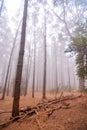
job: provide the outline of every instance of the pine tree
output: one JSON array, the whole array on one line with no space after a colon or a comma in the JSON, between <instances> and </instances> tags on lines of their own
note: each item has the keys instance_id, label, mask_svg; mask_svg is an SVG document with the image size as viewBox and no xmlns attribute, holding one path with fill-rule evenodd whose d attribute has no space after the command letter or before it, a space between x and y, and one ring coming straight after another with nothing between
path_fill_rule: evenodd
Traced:
<instances>
[{"instance_id":1,"label":"pine tree","mask_svg":"<svg viewBox=\"0 0 87 130\"><path fill-rule=\"evenodd\" d=\"M12 117L15 117L19 115L19 108L20 94L20 89L22 74L23 63L24 51L25 44L26 30L26 26L27 14L28 0L25 0L24 6L23 19L22 27L21 36L20 47L18 61L17 69L16 74L15 84L14 91L13 107L12 112Z\"/></svg>"}]
</instances>

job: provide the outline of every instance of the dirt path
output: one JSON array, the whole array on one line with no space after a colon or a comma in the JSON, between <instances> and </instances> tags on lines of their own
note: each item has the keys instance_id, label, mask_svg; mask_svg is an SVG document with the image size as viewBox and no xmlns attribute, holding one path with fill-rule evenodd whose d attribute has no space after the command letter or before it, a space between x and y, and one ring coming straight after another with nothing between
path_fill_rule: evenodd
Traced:
<instances>
[{"instance_id":1,"label":"dirt path","mask_svg":"<svg viewBox=\"0 0 87 130\"><path fill-rule=\"evenodd\" d=\"M2 129L5 130L16 130L14 129L19 130L41 130L39 129L46 130L87 130L87 96L84 97L83 97L73 100L65 101L68 103L70 103L70 108L68 109L62 109L54 111L49 117L45 114L41 114L41 116L38 116L39 123L41 127L41 129L39 126L35 118L31 119L28 117L27 117L21 122L17 122L13 123L7 127ZM21 107L23 107L25 106L37 104L37 102L39 102L41 98L40 99L40 95L38 95L37 94L36 99L31 99L27 96L28 97L22 97L21 100ZM0 109L7 110L11 109L12 105L12 99L9 97L8 99L7 97L5 101L0 101ZM5 115L0 115L0 123L9 119L10 115L8 114L3 114ZM48 97L51 98L50 94Z\"/></svg>"}]
</instances>

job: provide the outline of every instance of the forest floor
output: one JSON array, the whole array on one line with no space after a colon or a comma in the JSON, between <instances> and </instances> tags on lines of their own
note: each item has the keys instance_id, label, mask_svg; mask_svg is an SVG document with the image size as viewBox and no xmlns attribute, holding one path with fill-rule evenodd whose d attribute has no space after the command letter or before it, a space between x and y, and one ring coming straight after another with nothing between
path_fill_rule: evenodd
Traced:
<instances>
[{"instance_id":1,"label":"forest floor","mask_svg":"<svg viewBox=\"0 0 87 130\"><path fill-rule=\"evenodd\" d=\"M25 117L22 121L17 121L12 123L8 126L3 128L0 128L0 130L87 130L87 95L71 100L66 100L65 102L70 104L69 108L67 109L60 109L56 110L49 116L45 113L38 115L38 120L34 120L37 118L30 118L29 116ZM40 102L41 102L41 93L36 93L34 99L31 98L31 95L27 95L26 97L22 96L21 97L20 104L20 108L26 108L26 106L33 106ZM0 112L1 110L5 111L12 110L12 100L14 100L10 97L6 97L4 101L0 100ZM8 121L11 116L11 114L7 113L2 113L4 114L0 114L0 123L7 121ZM53 99L55 96L52 94L47 94L47 99ZM79 95L79 93L74 93L74 95ZM65 95L70 95L70 93L66 93Z\"/></svg>"}]
</instances>

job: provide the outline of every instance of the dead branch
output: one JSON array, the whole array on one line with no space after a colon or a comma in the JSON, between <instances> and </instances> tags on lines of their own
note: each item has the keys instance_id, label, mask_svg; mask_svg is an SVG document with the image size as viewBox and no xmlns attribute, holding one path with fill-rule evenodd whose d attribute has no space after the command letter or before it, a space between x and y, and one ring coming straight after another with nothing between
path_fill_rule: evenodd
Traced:
<instances>
[{"instance_id":1,"label":"dead branch","mask_svg":"<svg viewBox=\"0 0 87 130\"><path fill-rule=\"evenodd\" d=\"M46 111L46 112L48 116L52 115L52 114L54 111L62 108L62 105L61 105L57 107L55 107L52 109Z\"/></svg>"},{"instance_id":2,"label":"dead branch","mask_svg":"<svg viewBox=\"0 0 87 130\"><path fill-rule=\"evenodd\" d=\"M4 123L2 123L0 124L0 128L6 127L7 126L13 122L17 120L23 116L24 115L20 115L18 116L17 116L13 118L12 118L8 121Z\"/></svg>"},{"instance_id":3,"label":"dead branch","mask_svg":"<svg viewBox=\"0 0 87 130\"><path fill-rule=\"evenodd\" d=\"M7 113L12 113L12 111L0 111L0 114Z\"/></svg>"},{"instance_id":4,"label":"dead branch","mask_svg":"<svg viewBox=\"0 0 87 130\"><path fill-rule=\"evenodd\" d=\"M42 130L42 126L41 126L40 122L37 117L35 118L38 125L40 129L41 130Z\"/></svg>"},{"instance_id":5,"label":"dead branch","mask_svg":"<svg viewBox=\"0 0 87 130\"><path fill-rule=\"evenodd\" d=\"M60 95L59 99L60 101L63 95L63 90Z\"/></svg>"},{"instance_id":6,"label":"dead branch","mask_svg":"<svg viewBox=\"0 0 87 130\"><path fill-rule=\"evenodd\" d=\"M52 114L54 111L62 108L65 109L69 108L70 103L66 103L62 101L71 100L73 100L81 97L84 95L73 96L75 95L69 95L64 97L63 94L64 93L61 93L59 98L57 99L48 100L48 101L42 103L38 103L37 105L32 107L30 106L26 107L28 108L22 109L19 111L24 113L20 115L15 117L4 123L0 124L0 128L6 127L7 126L13 122L16 121L20 121L27 117L28 115L30 119L31 117L32 116L36 114L38 116L42 114L43 114L43 113L39 114L38 112L40 112L42 107L43 109L44 107L44 113L45 113L49 116L52 115ZM36 120L40 129L42 130L42 128L38 118L36 116ZM2 111L0 114L6 113L10 113L13 111ZM54 104L59 105L56 103L61 103L59 106L55 107L54 106ZM46 109L50 108L50 110L48 110ZM53 105L53 108L50 107L52 107Z\"/></svg>"},{"instance_id":7,"label":"dead branch","mask_svg":"<svg viewBox=\"0 0 87 130\"><path fill-rule=\"evenodd\" d=\"M38 113L35 109L35 112L37 116L35 119L40 129L41 130L42 130L42 127L38 118Z\"/></svg>"},{"instance_id":8,"label":"dead branch","mask_svg":"<svg viewBox=\"0 0 87 130\"><path fill-rule=\"evenodd\" d=\"M25 113L18 121L22 121L25 117L30 116L34 114L35 114L35 110L31 110L31 111Z\"/></svg>"}]
</instances>

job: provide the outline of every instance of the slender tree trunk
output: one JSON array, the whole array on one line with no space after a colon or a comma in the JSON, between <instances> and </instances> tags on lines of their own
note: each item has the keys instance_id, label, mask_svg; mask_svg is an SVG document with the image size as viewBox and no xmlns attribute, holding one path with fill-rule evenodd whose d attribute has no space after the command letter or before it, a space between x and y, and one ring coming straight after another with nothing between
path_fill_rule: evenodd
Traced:
<instances>
[{"instance_id":1,"label":"slender tree trunk","mask_svg":"<svg viewBox=\"0 0 87 130\"><path fill-rule=\"evenodd\" d=\"M60 85L62 90L63 86L63 65L62 52L62 47L61 49L60 52L61 50L60 55L60 59L61 57L60 61L61 65L60 63L60 75L61 77L60 76L61 80L60 82L62 83Z\"/></svg>"},{"instance_id":2,"label":"slender tree trunk","mask_svg":"<svg viewBox=\"0 0 87 130\"><path fill-rule=\"evenodd\" d=\"M57 54L56 56L56 94L57 94L59 90L58 81L58 72L57 69L58 71L57 62Z\"/></svg>"},{"instance_id":3,"label":"slender tree trunk","mask_svg":"<svg viewBox=\"0 0 87 130\"><path fill-rule=\"evenodd\" d=\"M56 56L55 67L56 68L55 71L55 77L56 75L55 79L56 83L55 89L56 87L55 98L57 98L58 90L59 92L58 81L58 76L57 69L58 71L57 64L57 55L54 56Z\"/></svg>"},{"instance_id":4,"label":"slender tree trunk","mask_svg":"<svg viewBox=\"0 0 87 130\"><path fill-rule=\"evenodd\" d=\"M38 63L37 68L37 81L36 90L38 93L39 87L39 60L38 62L37 65Z\"/></svg>"},{"instance_id":5,"label":"slender tree trunk","mask_svg":"<svg viewBox=\"0 0 87 130\"><path fill-rule=\"evenodd\" d=\"M68 57L67 60L67 66L68 78L68 84L69 92L71 92L71 86L70 79L70 75L69 64Z\"/></svg>"},{"instance_id":6,"label":"slender tree trunk","mask_svg":"<svg viewBox=\"0 0 87 130\"><path fill-rule=\"evenodd\" d=\"M34 22L34 57L33 70L33 78L32 91L32 98L34 98L35 85L35 72L36 60L36 48L35 35L35 19Z\"/></svg>"},{"instance_id":7,"label":"slender tree trunk","mask_svg":"<svg viewBox=\"0 0 87 130\"><path fill-rule=\"evenodd\" d=\"M46 45L46 11L44 7L44 69L43 82L43 93L42 98L45 99L46 97L46 70L47 58Z\"/></svg>"},{"instance_id":8,"label":"slender tree trunk","mask_svg":"<svg viewBox=\"0 0 87 130\"><path fill-rule=\"evenodd\" d=\"M9 91L10 83L11 73L11 69L10 67L9 76L8 74L8 79L7 90L7 96L9 96Z\"/></svg>"},{"instance_id":9,"label":"slender tree trunk","mask_svg":"<svg viewBox=\"0 0 87 130\"><path fill-rule=\"evenodd\" d=\"M22 27L21 36L20 47L18 61L17 69L16 74L15 84L14 91L13 107L12 110L12 117L15 117L19 115L19 108L20 94L20 88L22 76L23 61L24 55L25 41L26 33L26 29L27 15L28 1L29 0L25 0L24 5L23 20Z\"/></svg>"},{"instance_id":10,"label":"slender tree trunk","mask_svg":"<svg viewBox=\"0 0 87 130\"><path fill-rule=\"evenodd\" d=\"M79 92L84 92L85 86L84 88L85 85L84 84L85 82L83 78L79 78Z\"/></svg>"},{"instance_id":11,"label":"slender tree trunk","mask_svg":"<svg viewBox=\"0 0 87 130\"><path fill-rule=\"evenodd\" d=\"M74 87L76 88L75 76L74 72L73 75Z\"/></svg>"},{"instance_id":12,"label":"slender tree trunk","mask_svg":"<svg viewBox=\"0 0 87 130\"><path fill-rule=\"evenodd\" d=\"M73 70L73 76L74 88L76 88L75 76L75 72Z\"/></svg>"},{"instance_id":13,"label":"slender tree trunk","mask_svg":"<svg viewBox=\"0 0 87 130\"><path fill-rule=\"evenodd\" d=\"M6 64L4 64L3 67L2 73L1 78L2 76L1 81L1 92L3 95L3 88L5 83L5 79L6 75L5 76L6 70ZM2 99L2 95L0 99L1 101Z\"/></svg>"},{"instance_id":14,"label":"slender tree trunk","mask_svg":"<svg viewBox=\"0 0 87 130\"><path fill-rule=\"evenodd\" d=\"M85 88L85 77L86 76L82 75L84 77L79 77L79 90L80 92L84 92ZM79 56L82 61L80 62L79 63L79 68L83 67L82 68L83 70L84 66L84 53L82 49L79 54L81 56ZM82 52L81 53L81 51L82 51Z\"/></svg>"},{"instance_id":15,"label":"slender tree trunk","mask_svg":"<svg viewBox=\"0 0 87 130\"><path fill-rule=\"evenodd\" d=\"M30 73L32 61L32 56L31 59L29 54L28 59L27 71L26 76L26 83L24 95L25 97L27 94L28 88L28 84L30 77ZM30 66L29 64L30 62Z\"/></svg>"},{"instance_id":16,"label":"slender tree trunk","mask_svg":"<svg viewBox=\"0 0 87 130\"><path fill-rule=\"evenodd\" d=\"M8 80L8 77L11 65L12 58L14 50L17 37L20 26L21 22L20 22L18 26L18 28L16 32L15 39L14 37L13 45L10 56L7 70L5 82L3 91L2 98L0 99L4 100L5 96L6 88Z\"/></svg>"},{"instance_id":17,"label":"slender tree trunk","mask_svg":"<svg viewBox=\"0 0 87 130\"><path fill-rule=\"evenodd\" d=\"M10 65L8 65L6 77L4 86L2 96L1 100L4 100L5 98L6 87L8 78L8 76Z\"/></svg>"},{"instance_id":18,"label":"slender tree trunk","mask_svg":"<svg viewBox=\"0 0 87 130\"><path fill-rule=\"evenodd\" d=\"M58 88L58 65L57 65L57 48L56 48L56 44L54 43L54 56L53 59L56 59L54 60L53 64L56 65L54 66L55 67L55 84L56 86L55 86L55 90L57 91L55 92L55 97L57 97L58 91L60 89ZM55 63L55 64L54 63Z\"/></svg>"},{"instance_id":19,"label":"slender tree trunk","mask_svg":"<svg viewBox=\"0 0 87 130\"><path fill-rule=\"evenodd\" d=\"M87 77L87 45L86 47L86 79Z\"/></svg>"},{"instance_id":20,"label":"slender tree trunk","mask_svg":"<svg viewBox=\"0 0 87 130\"><path fill-rule=\"evenodd\" d=\"M1 15L4 3L4 0L1 0L0 11L0 17Z\"/></svg>"},{"instance_id":21,"label":"slender tree trunk","mask_svg":"<svg viewBox=\"0 0 87 130\"><path fill-rule=\"evenodd\" d=\"M39 90L39 78L37 76L37 80L36 89L37 93Z\"/></svg>"}]
</instances>

